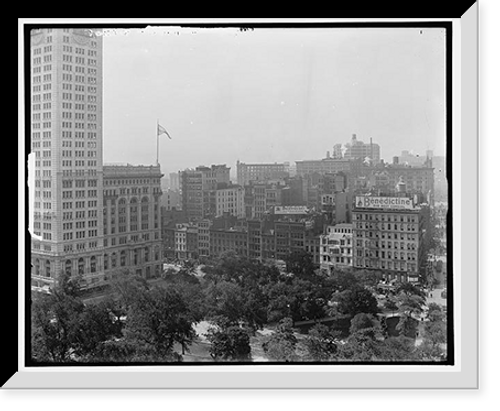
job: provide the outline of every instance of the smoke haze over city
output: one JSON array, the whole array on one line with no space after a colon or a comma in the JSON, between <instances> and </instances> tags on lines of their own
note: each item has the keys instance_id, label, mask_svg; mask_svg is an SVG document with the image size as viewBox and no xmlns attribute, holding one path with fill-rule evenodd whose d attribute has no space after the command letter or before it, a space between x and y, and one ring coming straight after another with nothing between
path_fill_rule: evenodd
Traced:
<instances>
[{"instance_id":1,"label":"smoke haze over city","mask_svg":"<svg viewBox=\"0 0 500 411\"><path fill-rule=\"evenodd\" d=\"M227 164L233 171L237 160L245 162L282 162L324 158L336 143L348 143L353 134L366 143L371 139L381 147L381 157L389 162L404 149L423 156L427 150L433 150L435 155L445 155L445 32L439 28L258 28L242 32L237 28L186 28L168 26L125 30L105 30L103 45L103 127L104 161L154 165L156 158L157 122L168 130L171 140L165 135L160 137L159 160L164 174L203 164Z\"/></svg>"}]
</instances>

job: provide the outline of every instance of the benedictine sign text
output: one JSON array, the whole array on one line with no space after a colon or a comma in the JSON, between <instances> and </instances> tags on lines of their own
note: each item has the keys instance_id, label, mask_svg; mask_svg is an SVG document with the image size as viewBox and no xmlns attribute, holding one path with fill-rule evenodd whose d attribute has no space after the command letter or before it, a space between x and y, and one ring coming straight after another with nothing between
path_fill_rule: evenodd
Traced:
<instances>
[{"instance_id":1,"label":"benedictine sign text","mask_svg":"<svg viewBox=\"0 0 500 411\"><path fill-rule=\"evenodd\" d=\"M413 199L404 197L383 197L361 196L356 196L356 208L365 208L388 209L406 209L413 210L414 206Z\"/></svg>"}]
</instances>

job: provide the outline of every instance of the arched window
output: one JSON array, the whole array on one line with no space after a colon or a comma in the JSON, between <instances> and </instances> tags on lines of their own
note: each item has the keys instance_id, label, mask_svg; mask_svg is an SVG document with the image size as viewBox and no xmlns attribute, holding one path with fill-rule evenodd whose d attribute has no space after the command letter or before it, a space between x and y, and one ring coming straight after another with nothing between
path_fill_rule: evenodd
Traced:
<instances>
[{"instance_id":1,"label":"arched window","mask_svg":"<svg viewBox=\"0 0 500 411\"><path fill-rule=\"evenodd\" d=\"M82 258L81 257L78 261L78 273L79 275L83 275L84 273L84 259Z\"/></svg>"},{"instance_id":2,"label":"arched window","mask_svg":"<svg viewBox=\"0 0 500 411\"><path fill-rule=\"evenodd\" d=\"M111 268L115 268L117 263L117 258L116 253L112 253L111 260Z\"/></svg>"},{"instance_id":3,"label":"arched window","mask_svg":"<svg viewBox=\"0 0 500 411\"><path fill-rule=\"evenodd\" d=\"M123 198L121 198L118 203L118 233L122 233L126 232L126 226L127 222L126 213L126 200Z\"/></svg>"},{"instance_id":4,"label":"arched window","mask_svg":"<svg viewBox=\"0 0 500 411\"><path fill-rule=\"evenodd\" d=\"M65 263L65 272L67 275L71 275L72 273L72 264L71 260L66 260Z\"/></svg>"},{"instance_id":5,"label":"arched window","mask_svg":"<svg viewBox=\"0 0 500 411\"><path fill-rule=\"evenodd\" d=\"M45 267L45 272L46 270L45 275L47 277L51 277L51 264L50 260L46 260Z\"/></svg>"},{"instance_id":6,"label":"arched window","mask_svg":"<svg viewBox=\"0 0 500 411\"><path fill-rule=\"evenodd\" d=\"M158 246L156 246L154 250L155 256L154 255L155 260L159 260L160 256L160 250Z\"/></svg>"},{"instance_id":7,"label":"arched window","mask_svg":"<svg viewBox=\"0 0 500 411\"><path fill-rule=\"evenodd\" d=\"M95 273L96 271L96 257L94 256L92 256L90 260L90 269L91 273Z\"/></svg>"},{"instance_id":8,"label":"arched window","mask_svg":"<svg viewBox=\"0 0 500 411\"><path fill-rule=\"evenodd\" d=\"M144 260L145 262L149 262L149 247L145 247L144 252Z\"/></svg>"},{"instance_id":9,"label":"arched window","mask_svg":"<svg viewBox=\"0 0 500 411\"><path fill-rule=\"evenodd\" d=\"M130 202L130 231L137 231L138 229L138 207L137 198L132 198Z\"/></svg>"},{"instance_id":10,"label":"arched window","mask_svg":"<svg viewBox=\"0 0 500 411\"><path fill-rule=\"evenodd\" d=\"M149 223L148 225L149 219L149 201L147 197L143 197L141 201L141 229L146 231L149 227Z\"/></svg>"},{"instance_id":11,"label":"arched window","mask_svg":"<svg viewBox=\"0 0 500 411\"><path fill-rule=\"evenodd\" d=\"M40 275L40 261L39 259L35 259L34 272L35 275Z\"/></svg>"},{"instance_id":12,"label":"arched window","mask_svg":"<svg viewBox=\"0 0 500 411\"><path fill-rule=\"evenodd\" d=\"M104 270L108 270L108 263L109 265L108 259L108 255L106 254L104 254L104 258L103 262Z\"/></svg>"},{"instance_id":13,"label":"arched window","mask_svg":"<svg viewBox=\"0 0 500 411\"><path fill-rule=\"evenodd\" d=\"M120 264L121 266L125 266L126 264L126 253L123 249L120 254Z\"/></svg>"},{"instance_id":14,"label":"arched window","mask_svg":"<svg viewBox=\"0 0 500 411\"><path fill-rule=\"evenodd\" d=\"M50 260L45 260L45 277L50 277L50 269L51 267Z\"/></svg>"},{"instance_id":15,"label":"arched window","mask_svg":"<svg viewBox=\"0 0 500 411\"><path fill-rule=\"evenodd\" d=\"M138 251L136 248L134 251L134 265L137 265L138 263Z\"/></svg>"}]
</instances>

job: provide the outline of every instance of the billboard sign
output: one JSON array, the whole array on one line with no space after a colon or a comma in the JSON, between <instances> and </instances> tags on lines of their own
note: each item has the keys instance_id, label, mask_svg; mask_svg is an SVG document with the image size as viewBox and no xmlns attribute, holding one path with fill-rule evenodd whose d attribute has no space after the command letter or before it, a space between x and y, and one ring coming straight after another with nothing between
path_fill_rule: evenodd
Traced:
<instances>
[{"instance_id":1,"label":"billboard sign","mask_svg":"<svg viewBox=\"0 0 500 411\"><path fill-rule=\"evenodd\" d=\"M274 214L287 215L307 214L308 212L308 207L306 206L275 206L274 209Z\"/></svg>"},{"instance_id":2,"label":"billboard sign","mask_svg":"<svg viewBox=\"0 0 500 411\"><path fill-rule=\"evenodd\" d=\"M357 196L355 204L356 208L363 208L386 209L404 209L411 210L415 209L413 199L404 197L383 197L361 196Z\"/></svg>"}]
</instances>

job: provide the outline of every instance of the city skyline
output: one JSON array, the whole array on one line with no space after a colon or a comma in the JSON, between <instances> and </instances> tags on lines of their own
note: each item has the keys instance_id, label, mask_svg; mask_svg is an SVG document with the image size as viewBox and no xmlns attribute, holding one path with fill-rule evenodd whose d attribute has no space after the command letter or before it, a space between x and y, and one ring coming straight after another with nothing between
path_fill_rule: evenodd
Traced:
<instances>
[{"instance_id":1,"label":"city skyline","mask_svg":"<svg viewBox=\"0 0 500 411\"><path fill-rule=\"evenodd\" d=\"M138 30L104 30L103 53L103 148L105 163L154 164L156 157L156 123L162 125L172 137L160 136L159 161L165 174L201 165L226 164L234 171L237 160L248 163L296 161L324 158L335 144L349 142L353 134L366 143L372 140L381 146L381 158L389 162L404 149L423 155L429 149L436 155L445 155L444 31L437 28L277 28L242 31L236 28L185 28L169 26Z\"/></svg>"},{"instance_id":2,"label":"city skyline","mask_svg":"<svg viewBox=\"0 0 500 411\"><path fill-rule=\"evenodd\" d=\"M213 57L204 47L208 65L198 73L197 58L184 60L178 68L202 75L187 94L180 71L174 76L178 99L193 103L175 105L180 119L187 106L191 130L185 142L169 151L172 163L156 158L156 164L139 160L151 151L146 137L128 147L125 133L121 142L106 139L103 122L113 123L112 114L127 112L131 127L141 128L146 120L144 101L152 96L144 87L157 80L156 94L165 94L163 75L149 61L147 77L139 67L132 68L138 80L125 90L117 73L113 109L105 108L103 31L49 27L30 31L31 147L34 157L31 256L32 324L28 357L32 365L56 362L181 362L190 359L189 345L203 350L191 360L254 362L332 362L370 360L447 363L449 333L446 317L447 282L446 195L436 201L435 171L427 160L424 167L380 166L380 147L387 143L374 136L367 140L357 131L344 141L344 148L334 145L336 161L296 160L296 175L288 176L288 165L265 164L292 154L306 160L323 143L319 139L296 145L297 136L315 136L333 115L322 111L331 95L322 88L336 78L325 55L314 49L314 43L300 43L306 55L293 56L289 35L302 39L303 33L283 33L286 39L277 50L262 43L263 58L243 53L234 61L222 61L216 69L208 63ZM367 91L376 83L363 84L360 76L352 85L343 77L339 84L354 94L359 83L360 95L345 106L352 117L374 124L377 113L399 117L388 104L393 96L379 102L380 112L367 114L374 106ZM188 169L179 173L181 209L162 204L161 179L169 168ZM313 339L319 322L335 341L319 353L310 339L299 348L295 333L307 333ZM227 159L239 159L241 154L259 157L254 164L237 163L239 186L231 184ZM152 140L156 147L164 133L171 142L179 133L158 117ZM204 136L207 144L200 144L198 132L221 124L221 134ZM218 339L234 333L236 352L219 346ZM248 326L257 331L266 327L272 334L252 343ZM425 305L435 286L443 287L437 307ZM117 165L103 155L105 141L123 165ZM373 339L374 349L368 356L358 337ZM362 69L383 78L389 73L364 65ZM291 336L292 350L282 345L282 336ZM408 100L416 112L418 89ZM56 309L60 295L71 304ZM91 300L101 312L85 311ZM220 46L220 31L209 32ZM367 328L377 330L381 337L366 334ZM402 68L393 62L395 80ZM53 330L60 328L63 333L53 339ZM377 85L395 93L408 92ZM385 62L383 50L375 56ZM252 137L259 126L263 135ZM141 58L128 61L141 66ZM105 326L97 331L96 320ZM287 67L294 58L298 64ZM100 334L88 339L94 330ZM278 100L280 109L272 109Z\"/></svg>"}]
</instances>

